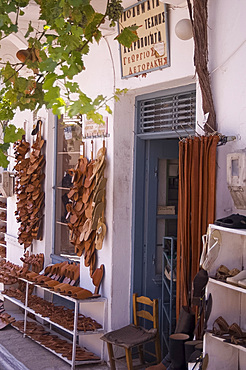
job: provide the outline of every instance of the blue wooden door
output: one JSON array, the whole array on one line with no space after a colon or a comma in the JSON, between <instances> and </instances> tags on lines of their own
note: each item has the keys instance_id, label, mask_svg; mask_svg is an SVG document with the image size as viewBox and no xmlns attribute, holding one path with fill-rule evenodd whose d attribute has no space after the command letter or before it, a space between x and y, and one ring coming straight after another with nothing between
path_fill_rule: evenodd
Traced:
<instances>
[{"instance_id":1,"label":"blue wooden door","mask_svg":"<svg viewBox=\"0 0 246 370\"><path fill-rule=\"evenodd\" d=\"M177 228L177 202L178 180L178 139L161 139L145 140L137 139L136 147L135 168L134 216L133 229L133 256L134 260L133 267L133 291L147 296L151 298L161 298L162 250L162 246L163 236L176 236Z\"/></svg>"}]
</instances>

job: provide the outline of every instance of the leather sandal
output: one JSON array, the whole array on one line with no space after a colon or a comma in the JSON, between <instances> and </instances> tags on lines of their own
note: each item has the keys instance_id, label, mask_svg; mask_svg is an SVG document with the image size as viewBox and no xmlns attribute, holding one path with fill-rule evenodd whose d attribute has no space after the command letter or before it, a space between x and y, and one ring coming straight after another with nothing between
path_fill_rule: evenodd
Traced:
<instances>
[{"instance_id":1,"label":"leather sandal","mask_svg":"<svg viewBox=\"0 0 246 370\"><path fill-rule=\"evenodd\" d=\"M104 272L104 266L105 265L101 264L100 268L97 268L92 275L92 281L95 288L94 294L98 294L99 293L99 289L103 278Z\"/></svg>"},{"instance_id":2,"label":"leather sandal","mask_svg":"<svg viewBox=\"0 0 246 370\"><path fill-rule=\"evenodd\" d=\"M77 299L86 299L91 297L92 296L92 292L86 289L80 288L80 290L75 292L76 293L72 294L72 298L73 297Z\"/></svg>"},{"instance_id":3,"label":"leather sandal","mask_svg":"<svg viewBox=\"0 0 246 370\"><path fill-rule=\"evenodd\" d=\"M98 250L101 250L102 248L103 241L106 234L107 228L105 224L105 223L100 220L99 220L97 225L96 236L95 242L97 251Z\"/></svg>"},{"instance_id":4,"label":"leather sandal","mask_svg":"<svg viewBox=\"0 0 246 370\"><path fill-rule=\"evenodd\" d=\"M229 326L225 319L221 316L220 316L214 321L212 331L208 330L208 332L210 332L216 336L220 337L221 338L225 338L223 339L229 338Z\"/></svg>"}]
</instances>

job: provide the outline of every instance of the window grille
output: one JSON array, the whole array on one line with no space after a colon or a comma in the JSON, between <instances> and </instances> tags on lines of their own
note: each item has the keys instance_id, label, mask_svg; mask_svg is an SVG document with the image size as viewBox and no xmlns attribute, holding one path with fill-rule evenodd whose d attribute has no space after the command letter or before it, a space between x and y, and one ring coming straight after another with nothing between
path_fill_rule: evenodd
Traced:
<instances>
[{"instance_id":1,"label":"window grille","mask_svg":"<svg viewBox=\"0 0 246 370\"><path fill-rule=\"evenodd\" d=\"M163 133L167 135L181 132L186 133L194 132L196 119L196 91L186 92L180 93L139 101L139 123L138 134Z\"/></svg>"}]
</instances>

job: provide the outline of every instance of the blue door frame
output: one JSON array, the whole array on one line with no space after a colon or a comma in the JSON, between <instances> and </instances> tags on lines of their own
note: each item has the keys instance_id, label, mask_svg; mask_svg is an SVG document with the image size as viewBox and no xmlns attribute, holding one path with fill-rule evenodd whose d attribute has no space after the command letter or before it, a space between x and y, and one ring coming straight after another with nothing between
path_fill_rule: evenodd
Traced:
<instances>
[{"instance_id":1,"label":"blue door frame","mask_svg":"<svg viewBox=\"0 0 246 370\"><path fill-rule=\"evenodd\" d=\"M185 137L189 135L194 135L196 118L195 115L195 106L194 102L196 89L196 84L185 85L135 97L135 129L134 162L133 187L133 196L132 201L133 207L132 222L132 267L131 265L132 276L131 293L135 292L155 298L161 298L161 280L158 284L158 279L155 275L155 257L157 212L158 166L158 160L162 158L178 158L178 142L181 137ZM147 102L159 101L158 99L187 93L188 99L187 105L189 114L184 119L190 118L192 123L184 128L181 123L177 132L175 128L165 131L149 131L143 132L140 123L140 118L144 121L144 114L141 110L141 104ZM174 112L175 119L180 119L182 124L182 113L180 117L178 110ZM192 107L189 111L189 96L191 96L191 103ZM142 127L145 127L142 121Z\"/></svg>"},{"instance_id":2,"label":"blue door frame","mask_svg":"<svg viewBox=\"0 0 246 370\"><path fill-rule=\"evenodd\" d=\"M136 141L135 164L134 196L133 231L133 291L151 298L161 298L161 279L156 274L155 261L156 263L157 227L157 208L158 178L158 163L159 159L173 159L178 158L178 139L144 140L137 138Z\"/></svg>"}]
</instances>

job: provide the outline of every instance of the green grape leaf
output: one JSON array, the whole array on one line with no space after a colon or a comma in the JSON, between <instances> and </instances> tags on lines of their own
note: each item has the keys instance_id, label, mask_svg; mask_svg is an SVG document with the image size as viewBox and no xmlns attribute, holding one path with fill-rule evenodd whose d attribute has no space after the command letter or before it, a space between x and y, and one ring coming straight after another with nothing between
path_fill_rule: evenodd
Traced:
<instances>
[{"instance_id":1,"label":"green grape leaf","mask_svg":"<svg viewBox=\"0 0 246 370\"><path fill-rule=\"evenodd\" d=\"M14 115L14 112L11 106L10 100L9 102L4 96L0 102L0 121L5 121L13 119ZM3 91L1 91L0 96L2 92L3 94Z\"/></svg>"},{"instance_id":2,"label":"green grape leaf","mask_svg":"<svg viewBox=\"0 0 246 370\"><path fill-rule=\"evenodd\" d=\"M66 105L65 101L61 98L58 98L56 103L53 104L52 109L53 114L58 116L60 119L61 115L64 115L66 111Z\"/></svg>"},{"instance_id":3,"label":"green grape leaf","mask_svg":"<svg viewBox=\"0 0 246 370\"><path fill-rule=\"evenodd\" d=\"M93 101L93 105L97 106L101 104L106 98L102 95L98 95L96 99Z\"/></svg>"},{"instance_id":4,"label":"green grape leaf","mask_svg":"<svg viewBox=\"0 0 246 370\"><path fill-rule=\"evenodd\" d=\"M56 101L60 96L60 88L57 86L53 87L49 87L51 88L44 94L44 100L48 103L48 107L51 107L53 103L57 102Z\"/></svg>"},{"instance_id":5,"label":"green grape leaf","mask_svg":"<svg viewBox=\"0 0 246 370\"><path fill-rule=\"evenodd\" d=\"M10 80L15 78L16 77L16 73L15 69L11 66L9 62L8 61L5 67L6 68L3 68L1 73L4 78L4 80L5 84L7 80L10 81Z\"/></svg>"},{"instance_id":6,"label":"green grape leaf","mask_svg":"<svg viewBox=\"0 0 246 370\"><path fill-rule=\"evenodd\" d=\"M103 121L103 117L100 113L93 111L88 111L86 115L88 120L92 119L95 123L100 124L105 124L104 119Z\"/></svg>"},{"instance_id":7,"label":"green grape leaf","mask_svg":"<svg viewBox=\"0 0 246 370\"><path fill-rule=\"evenodd\" d=\"M47 58L46 60L41 62L40 65L40 71L53 72L54 72L55 69L57 65L57 62L53 61L51 58Z\"/></svg>"},{"instance_id":8,"label":"green grape leaf","mask_svg":"<svg viewBox=\"0 0 246 370\"><path fill-rule=\"evenodd\" d=\"M6 152L10 146L10 143L3 143L5 144L0 144L0 150L4 152Z\"/></svg>"},{"instance_id":9,"label":"green grape leaf","mask_svg":"<svg viewBox=\"0 0 246 370\"><path fill-rule=\"evenodd\" d=\"M121 33L117 36L114 38L121 44L129 48L131 47L132 43L138 40L138 36L136 30L140 27L136 26L130 26L132 27L127 27L123 29Z\"/></svg>"},{"instance_id":10,"label":"green grape leaf","mask_svg":"<svg viewBox=\"0 0 246 370\"><path fill-rule=\"evenodd\" d=\"M55 20L55 23L58 28L62 28L65 24L65 22L64 18L59 18Z\"/></svg>"},{"instance_id":11,"label":"green grape leaf","mask_svg":"<svg viewBox=\"0 0 246 370\"><path fill-rule=\"evenodd\" d=\"M0 166L4 168L8 168L7 167L9 163L8 159L7 158L7 154L6 156L0 148Z\"/></svg>"},{"instance_id":12,"label":"green grape leaf","mask_svg":"<svg viewBox=\"0 0 246 370\"><path fill-rule=\"evenodd\" d=\"M34 29L31 24L31 20L28 25L28 29L24 37L27 38L28 38L31 32L33 32Z\"/></svg>"},{"instance_id":13,"label":"green grape leaf","mask_svg":"<svg viewBox=\"0 0 246 370\"><path fill-rule=\"evenodd\" d=\"M65 83L65 87L68 89L69 89L70 92L74 93L79 91L79 84L76 82L71 82L69 81Z\"/></svg>"},{"instance_id":14,"label":"green grape leaf","mask_svg":"<svg viewBox=\"0 0 246 370\"><path fill-rule=\"evenodd\" d=\"M111 109L107 104L105 107L105 110L110 114L112 114L113 113Z\"/></svg>"},{"instance_id":15,"label":"green grape leaf","mask_svg":"<svg viewBox=\"0 0 246 370\"><path fill-rule=\"evenodd\" d=\"M43 83L43 89L45 90L49 90L53 85L57 78L57 75L54 73L50 73L45 76L45 81Z\"/></svg>"},{"instance_id":16,"label":"green grape leaf","mask_svg":"<svg viewBox=\"0 0 246 370\"><path fill-rule=\"evenodd\" d=\"M26 134L25 133L25 132L22 128L18 128L14 125L12 124L10 124L4 128L4 143L8 143L12 142L13 143L18 140L21 139L22 135Z\"/></svg>"},{"instance_id":17,"label":"green grape leaf","mask_svg":"<svg viewBox=\"0 0 246 370\"><path fill-rule=\"evenodd\" d=\"M68 113L70 117L76 116L81 113L81 103L79 100L74 102L69 106Z\"/></svg>"}]
</instances>

